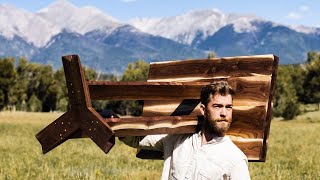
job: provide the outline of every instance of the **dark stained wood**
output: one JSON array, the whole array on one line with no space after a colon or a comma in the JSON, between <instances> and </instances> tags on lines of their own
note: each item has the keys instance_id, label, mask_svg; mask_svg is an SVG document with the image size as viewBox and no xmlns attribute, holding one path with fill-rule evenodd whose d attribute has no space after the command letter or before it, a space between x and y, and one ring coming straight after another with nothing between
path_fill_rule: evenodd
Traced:
<instances>
[{"instance_id":1,"label":"dark stained wood","mask_svg":"<svg viewBox=\"0 0 320 180\"><path fill-rule=\"evenodd\" d=\"M157 116L143 117L121 118L105 118L104 120L111 128L115 132L117 137L126 136L142 136L154 134L178 134L195 133L198 126L201 125L202 120L203 116L191 115L186 115L184 116ZM235 110L233 114L233 122L227 134L233 135L237 135L242 138L263 138L263 125L265 117L265 107L257 107L247 110ZM94 130L90 125L87 129L89 128L93 131ZM91 122L87 122L87 124L91 125ZM179 128L179 131L176 130Z\"/></svg>"},{"instance_id":2,"label":"dark stained wood","mask_svg":"<svg viewBox=\"0 0 320 180\"><path fill-rule=\"evenodd\" d=\"M168 128L164 127L165 128L159 128L147 130L137 129L122 129L116 130L114 131L116 136L118 137L133 136L142 136L158 134L181 134L192 133L196 132L196 126L180 126L182 127L177 127L171 128L173 127Z\"/></svg>"},{"instance_id":3,"label":"dark stained wood","mask_svg":"<svg viewBox=\"0 0 320 180\"><path fill-rule=\"evenodd\" d=\"M130 136L142 136L154 134L177 134L194 133L201 122L197 116L155 116L151 117L143 117L121 118L104 118L104 122L108 124L115 133L115 136L119 137ZM79 131L77 135L72 136L72 138L88 137L86 133L85 133ZM91 127L86 127L94 132L95 130ZM91 122L87 122L87 124L91 125Z\"/></svg>"},{"instance_id":4,"label":"dark stained wood","mask_svg":"<svg viewBox=\"0 0 320 180\"><path fill-rule=\"evenodd\" d=\"M71 55L69 56L65 56L62 58L68 91L69 100L70 106L70 110L63 115L40 132L36 136L42 146L43 152L44 154L51 150L68 139L74 136L74 134L80 132L85 134L89 137L106 153L111 149L114 144L115 140L114 133L108 125L103 119L91 106L91 101L89 92L87 84L82 67L81 66L79 57L76 55Z\"/></svg>"},{"instance_id":5,"label":"dark stained wood","mask_svg":"<svg viewBox=\"0 0 320 180\"><path fill-rule=\"evenodd\" d=\"M157 101L144 101L143 116L168 116L172 114L179 107L182 102L181 100L159 101L161 100ZM235 111L243 109L249 109L260 106L266 106L267 102L263 102L248 100L247 101L241 100L234 100L233 104L235 105L233 107L234 111ZM194 109L194 106L185 106L186 111L190 111L189 115L200 115L200 104L198 104ZM182 115L186 115L188 114L184 114Z\"/></svg>"},{"instance_id":6,"label":"dark stained wood","mask_svg":"<svg viewBox=\"0 0 320 180\"><path fill-rule=\"evenodd\" d=\"M275 91L277 72L278 68L279 58L275 56L275 59L273 63L273 69L271 82L270 89L269 93L270 91L268 102L267 114L266 119L264 123L264 134L263 145L260 156L261 161L263 161L263 163L266 159L267 150L267 146L269 134L271 122L272 110L272 104Z\"/></svg>"},{"instance_id":7,"label":"dark stained wood","mask_svg":"<svg viewBox=\"0 0 320 180\"><path fill-rule=\"evenodd\" d=\"M91 99L96 100L164 100L168 100L199 99L199 93L202 87L208 84L208 82L90 82L88 83L91 96ZM242 99L260 101L266 102L268 98L268 92L270 88L270 83L267 81L259 80L259 78L254 79L252 78L231 78L227 80L237 93L234 97L234 99Z\"/></svg>"},{"instance_id":8,"label":"dark stained wood","mask_svg":"<svg viewBox=\"0 0 320 180\"><path fill-rule=\"evenodd\" d=\"M155 117L150 117L128 118L124 118L118 119L118 122L110 122L110 119L106 119L106 120L112 129L116 134L116 136L143 136L153 134L181 134L192 133L196 132L196 128L199 123L197 116L157 116Z\"/></svg>"},{"instance_id":9,"label":"dark stained wood","mask_svg":"<svg viewBox=\"0 0 320 180\"><path fill-rule=\"evenodd\" d=\"M264 106L260 106L252 108L245 110L240 110L234 109L233 112L233 121L231 126L230 129L236 128L236 127L240 129L244 126L245 126L245 129L256 129L263 130L266 116L266 107Z\"/></svg>"},{"instance_id":10,"label":"dark stained wood","mask_svg":"<svg viewBox=\"0 0 320 180\"><path fill-rule=\"evenodd\" d=\"M65 141L74 133L79 129L79 124L75 122L74 121L73 113L69 112L66 112L56 120L50 124L37 134L36 137L42 146L42 150L43 154L45 154Z\"/></svg>"},{"instance_id":11,"label":"dark stained wood","mask_svg":"<svg viewBox=\"0 0 320 180\"><path fill-rule=\"evenodd\" d=\"M256 138L252 139L251 139L232 138L231 138L234 143L239 147L247 157L249 161L254 162L261 162L261 160L260 156L263 145L263 139Z\"/></svg>"},{"instance_id":12,"label":"dark stained wood","mask_svg":"<svg viewBox=\"0 0 320 180\"><path fill-rule=\"evenodd\" d=\"M115 143L115 135L111 128L104 120L92 107L88 108L87 113L80 116L82 122L81 124L81 128L82 132L98 145L103 152L108 153Z\"/></svg>"},{"instance_id":13,"label":"dark stained wood","mask_svg":"<svg viewBox=\"0 0 320 180\"><path fill-rule=\"evenodd\" d=\"M189 82L209 82L218 79L224 79L228 81L230 85L234 88L236 92L233 103L234 103L233 122L228 132L228 135L243 139L235 144L248 156L250 161L265 161L266 153L266 144L267 140L266 133L268 134L270 126L270 121L272 94L274 91L274 83L278 62L278 58L273 55L267 55L265 56L235 57L227 58L221 58L198 60L151 63L148 79L148 82L164 82L168 81ZM169 115L176 109L179 104L179 100L166 100L158 101L146 100L144 104L143 116L150 116ZM146 153L142 151L137 152L137 156L141 158L140 154L155 158L161 158L150 154L150 151ZM260 82L252 86L246 86L240 81ZM199 105L189 114L192 115L199 115ZM265 97L258 100L257 97ZM231 80L235 80L236 84ZM242 90L250 90L245 92Z\"/></svg>"},{"instance_id":14,"label":"dark stained wood","mask_svg":"<svg viewBox=\"0 0 320 180\"><path fill-rule=\"evenodd\" d=\"M142 82L106 82L92 83L92 81L89 85L90 92L92 95L92 99L97 100L97 99L114 100L148 100L179 99L198 99L199 97L195 95L199 93L199 89L207 83L187 83L173 82L169 83L165 82L156 83ZM175 93L179 91L181 93ZM136 95L139 94L139 96Z\"/></svg>"},{"instance_id":15,"label":"dark stained wood","mask_svg":"<svg viewBox=\"0 0 320 180\"><path fill-rule=\"evenodd\" d=\"M143 116L170 116L179 106L182 102L182 100L166 100L168 101L160 100L155 101L149 100L145 100L144 103L143 112ZM200 106L199 104L193 109L192 110L193 106L190 107L186 107L186 110L191 111L189 115L196 115L194 116L200 115L200 111L199 110Z\"/></svg>"},{"instance_id":16,"label":"dark stained wood","mask_svg":"<svg viewBox=\"0 0 320 180\"><path fill-rule=\"evenodd\" d=\"M234 100L233 121L227 134L231 137L233 141L247 156L250 161L265 161L268 137L270 126L272 102L278 62L278 58L272 55L239 57L221 58L197 60L174 61L170 62L151 63L148 82L86 82L80 62L79 57L75 55L63 57L63 61L71 109L36 135L42 146L44 154L70 138L83 137L90 137L106 154L114 144L115 136L121 137L126 136L142 136L156 134L178 134L193 133L198 131L202 122L199 110L199 94L202 87L210 82L223 79L229 82L235 91ZM109 118L103 119L91 106L91 100L145 100L144 104L143 117L127 118ZM147 157L161 158L161 153L156 156L139 151L136 157L145 158L140 156L142 154Z\"/></svg>"},{"instance_id":17,"label":"dark stained wood","mask_svg":"<svg viewBox=\"0 0 320 180\"><path fill-rule=\"evenodd\" d=\"M201 79L221 76L228 77L234 77L249 76L257 74L271 75L273 70L273 63L275 59L273 55L265 55L263 56L234 57L228 58L216 58L212 59L190 60L176 61L155 63L151 63L149 73L148 80L166 79L171 78L176 78L197 77L197 79Z\"/></svg>"}]
</instances>

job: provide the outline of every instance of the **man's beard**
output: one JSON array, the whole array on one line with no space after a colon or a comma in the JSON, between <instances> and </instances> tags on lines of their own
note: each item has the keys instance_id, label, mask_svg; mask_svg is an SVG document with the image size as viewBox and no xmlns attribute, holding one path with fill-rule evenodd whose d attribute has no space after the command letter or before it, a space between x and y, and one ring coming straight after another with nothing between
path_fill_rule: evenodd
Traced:
<instances>
[{"instance_id":1,"label":"man's beard","mask_svg":"<svg viewBox=\"0 0 320 180\"><path fill-rule=\"evenodd\" d=\"M219 119L212 119L209 113L206 113L203 123L203 127L206 132L207 133L212 134L216 136L223 137L229 128L231 123L232 119L221 118ZM224 122L219 122L219 121L223 121Z\"/></svg>"}]
</instances>

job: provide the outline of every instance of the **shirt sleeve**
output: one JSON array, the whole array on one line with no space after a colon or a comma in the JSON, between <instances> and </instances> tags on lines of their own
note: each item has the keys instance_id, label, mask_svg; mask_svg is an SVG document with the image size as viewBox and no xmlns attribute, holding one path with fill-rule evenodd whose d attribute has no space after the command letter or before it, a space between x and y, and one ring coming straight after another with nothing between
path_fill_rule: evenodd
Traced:
<instances>
[{"instance_id":1,"label":"shirt sleeve","mask_svg":"<svg viewBox=\"0 0 320 180\"><path fill-rule=\"evenodd\" d=\"M230 179L241 180L250 180L250 176L248 168L248 164L247 160L243 159L245 160L243 160L232 169L230 175Z\"/></svg>"},{"instance_id":2,"label":"shirt sleeve","mask_svg":"<svg viewBox=\"0 0 320 180\"><path fill-rule=\"evenodd\" d=\"M139 148L148 150L152 150L163 151L163 147L164 141L167 135L149 135L147 136L146 136L141 140L139 144Z\"/></svg>"},{"instance_id":3,"label":"shirt sleeve","mask_svg":"<svg viewBox=\"0 0 320 180\"><path fill-rule=\"evenodd\" d=\"M182 135L166 134L161 134L159 135L148 135L144 137L135 136L131 137L119 137L119 140L123 142L127 145L134 148L138 148L148 150L153 150L160 151L164 152L166 148L167 151L172 151L176 141L180 138L180 139L187 136L183 134Z\"/></svg>"},{"instance_id":4,"label":"shirt sleeve","mask_svg":"<svg viewBox=\"0 0 320 180\"><path fill-rule=\"evenodd\" d=\"M139 148L149 150L154 150L163 151L163 140L166 135L150 135L143 137L138 136L122 137L120 138L118 139L127 145L134 148Z\"/></svg>"}]
</instances>

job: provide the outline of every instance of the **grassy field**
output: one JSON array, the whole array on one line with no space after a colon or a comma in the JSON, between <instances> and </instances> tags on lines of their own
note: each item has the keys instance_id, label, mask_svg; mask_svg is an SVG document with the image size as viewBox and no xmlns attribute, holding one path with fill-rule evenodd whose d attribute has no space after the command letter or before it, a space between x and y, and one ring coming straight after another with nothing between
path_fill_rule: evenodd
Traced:
<instances>
[{"instance_id":1,"label":"grassy field","mask_svg":"<svg viewBox=\"0 0 320 180\"><path fill-rule=\"evenodd\" d=\"M0 179L105 179L160 179L162 168L162 161L158 161L142 160L135 158L135 149L130 148L118 141L108 155L104 154L93 142L88 139L69 140L45 155L41 154L41 147L34 135L60 115L56 113L50 113L0 112ZM296 120L288 121L282 121L278 119L274 119L271 124L271 130L269 140L267 159L266 163L250 163L249 166L252 179L320 179L320 138L320 112L314 112L299 116Z\"/></svg>"}]
</instances>

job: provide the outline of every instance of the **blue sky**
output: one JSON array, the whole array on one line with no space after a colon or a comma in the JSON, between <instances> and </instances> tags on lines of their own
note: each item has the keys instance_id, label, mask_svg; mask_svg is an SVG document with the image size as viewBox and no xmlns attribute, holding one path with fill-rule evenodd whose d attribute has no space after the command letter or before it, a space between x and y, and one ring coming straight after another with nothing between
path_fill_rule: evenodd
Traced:
<instances>
[{"instance_id":1,"label":"blue sky","mask_svg":"<svg viewBox=\"0 0 320 180\"><path fill-rule=\"evenodd\" d=\"M89 0L68 0L73 4L79 7L88 5L93 6L103 11L107 14L117 19L122 22L127 22L129 19L137 17L165 17L178 15L196 9L211 9L216 8L226 13L249 14L253 14L264 19L285 24L311 26L316 27L320 27L320 0L266 0L262 1L252 0L175 0ZM31 12L35 12L51 4L55 0L43 0L39 1L29 0L0 0L0 4L4 3L13 5Z\"/></svg>"}]
</instances>

